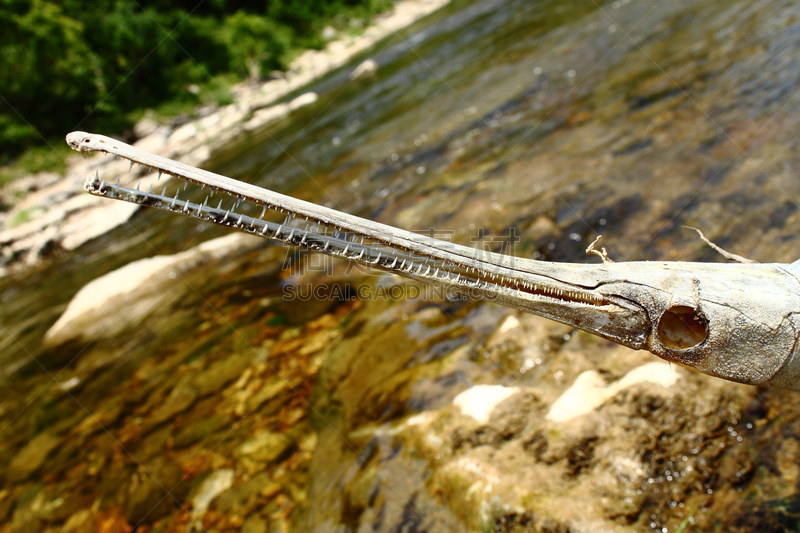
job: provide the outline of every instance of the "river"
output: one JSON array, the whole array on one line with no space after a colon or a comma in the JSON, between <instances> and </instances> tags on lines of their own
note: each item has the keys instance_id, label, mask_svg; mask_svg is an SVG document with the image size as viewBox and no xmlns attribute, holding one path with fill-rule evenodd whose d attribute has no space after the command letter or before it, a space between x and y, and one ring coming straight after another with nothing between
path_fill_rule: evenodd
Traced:
<instances>
[{"instance_id":1,"label":"river","mask_svg":"<svg viewBox=\"0 0 800 533\"><path fill-rule=\"evenodd\" d=\"M0 531L183 531L455 531L796 531L800 520L800 408L796 393L756 389L673 368L674 384L645 379L622 388L583 416L557 421L546 415L556 400L590 375L599 390L658 360L533 316L421 287L384 274L254 240L179 271L165 268L117 306L87 335L49 347L41 340L82 286L135 260L180 253L227 233L216 226L144 209L126 224L37 268L0 280L0 524ZM601 233L612 260L725 261L683 226L697 227L723 248L762 262L797 260L800 189L797 128L800 123L800 6L789 1L462 0L380 43L361 58L297 93L315 91L319 100L214 154L211 170L381 222L504 253L555 261L596 262L584 250ZM461 406L467 390L505 391L487 420ZM349 73L367 57L378 63L375 76L350 79ZM146 301L156 302L140 320L126 321Z\"/></svg>"}]
</instances>

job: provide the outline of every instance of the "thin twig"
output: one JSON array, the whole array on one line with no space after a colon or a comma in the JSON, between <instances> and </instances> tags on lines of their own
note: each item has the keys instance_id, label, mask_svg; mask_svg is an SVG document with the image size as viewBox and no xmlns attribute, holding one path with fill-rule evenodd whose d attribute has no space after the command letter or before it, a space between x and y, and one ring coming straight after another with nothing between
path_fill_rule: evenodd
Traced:
<instances>
[{"instance_id":1,"label":"thin twig","mask_svg":"<svg viewBox=\"0 0 800 533\"><path fill-rule=\"evenodd\" d=\"M754 260L749 259L739 255L728 252L715 244L706 238L702 231L696 228L688 226L681 226L696 231L702 240L713 249L717 251L727 259L735 261L746 264L757 264L758 262Z\"/></svg>"},{"instance_id":2,"label":"thin twig","mask_svg":"<svg viewBox=\"0 0 800 533\"><path fill-rule=\"evenodd\" d=\"M607 251L605 247L603 247L599 250L594 247L602 237L602 235L598 235L598 236L589 246L586 250L587 255L591 255L593 254L599 256L602 260L604 264L610 264L615 262L609 258Z\"/></svg>"}]
</instances>

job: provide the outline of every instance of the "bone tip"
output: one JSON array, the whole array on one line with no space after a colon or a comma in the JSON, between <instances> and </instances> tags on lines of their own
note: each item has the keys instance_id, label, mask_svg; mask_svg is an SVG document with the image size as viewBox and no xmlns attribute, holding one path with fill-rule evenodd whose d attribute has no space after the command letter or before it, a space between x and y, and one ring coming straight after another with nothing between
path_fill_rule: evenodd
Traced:
<instances>
[{"instance_id":1,"label":"bone tip","mask_svg":"<svg viewBox=\"0 0 800 533\"><path fill-rule=\"evenodd\" d=\"M85 141L91 140L91 134L81 131L75 131L66 135L65 139L67 143L73 150L80 151L88 151L88 146L84 147Z\"/></svg>"}]
</instances>

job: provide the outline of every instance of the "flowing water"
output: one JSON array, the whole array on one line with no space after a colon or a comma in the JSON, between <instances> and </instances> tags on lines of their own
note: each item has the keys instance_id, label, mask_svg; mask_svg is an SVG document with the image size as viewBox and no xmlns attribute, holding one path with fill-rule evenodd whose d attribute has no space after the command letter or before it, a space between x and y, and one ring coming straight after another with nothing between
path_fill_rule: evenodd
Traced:
<instances>
[{"instance_id":1,"label":"flowing water","mask_svg":"<svg viewBox=\"0 0 800 533\"><path fill-rule=\"evenodd\" d=\"M584 371L597 370L607 383L654 359L535 317L437 292L379 273L255 240L179 273L165 269L147 281L165 299L141 321L124 321L135 301L108 308L109 326L57 347L45 347L41 339L81 286L134 260L179 252L226 233L218 227L143 209L126 225L19 278L0 280L0 522L4 531L182 531L200 526L213 531L796 531L800 521L800 404L795 393L752 389L680 370L678 384L668 388L648 382L623 390L595 411L559 425L545 419L546 410ZM613 260L723 260L682 226L700 227L718 245L760 261L792 262L800 249L798 129L800 115L800 7L789 1L591 0L487 0L458 3L376 46L369 54L310 87L320 100L214 155L213 171L365 217L473 246L548 260L589 262L583 250L601 232ZM521 388L522 392L481 425L451 406L456 395L479 383ZM378 63L377 75L351 81L347 74L367 56ZM212 484L232 474L204 515L195 509Z\"/></svg>"}]
</instances>

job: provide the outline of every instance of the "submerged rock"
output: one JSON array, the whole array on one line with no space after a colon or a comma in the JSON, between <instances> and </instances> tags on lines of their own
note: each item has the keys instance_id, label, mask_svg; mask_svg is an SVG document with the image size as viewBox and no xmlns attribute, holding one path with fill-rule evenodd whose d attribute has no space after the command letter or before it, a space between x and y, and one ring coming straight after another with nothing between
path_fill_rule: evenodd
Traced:
<instances>
[{"instance_id":1,"label":"submerged rock","mask_svg":"<svg viewBox=\"0 0 800 533\"><path fill-rule=\"evenodd\" d=\"M180 300L121 333L84 347L86 358L62 375L41 373L31 356L42 362L40 339L68 296L62 279L87 279L96 267L124 257L141 258L141 249L99 250L96 242L58 265L64 278L47 269L1 287L0 323L10 331L0 341L5 394L0 395L0 417L10 439L0 439L4 467L29 453L27 439L46 431L64 441L29 463L23 481L5 481L0 490L0 520L39 530L62 528L62 520L84 530L128 531L162 496L137 465L156 473L161 456L184 472L171 507L159 508L151 531L184 532L193 518L180 491L196 491L213 472L234 471L203 492L212 499L201 519L209 531L267 530L272 531L477 531L592 532L797 530L800 416L794 395L724 382L677 367L670 372L649 353L633 351L554 322L455 294L406 290L413 286L335 260L316 272L308 254L272 248L201 263L183 276L206 283L202 298ZM613 260L721 260L681 225L699 226L726 248L766 261L796 260L800 161L796 131L800 116L792 91L800 41L798 6L788 2L616 2L608 13L590 2L494 0L464 3L403 41L374 52L382 67L368 83L347 85L348 68L303 91L319 93L319 109L303 111L309 123L274 122L265 141L256 133L219 156L216 170L322 204L469 245L524 257L571 262L599 261L583 251L601 230ZM181 129L161 149L197 160L214 155L205 143L234 133L254 109L228 105ZM197 223L147 212L136 217L173 250L196 235ZM284 298L288 285L339 283L345 274L356 300ZM159 299L137 284L130 310L101 296L87 318L113 327L106 305L123 321L143 299ZM307 274L277 272L283 256L287 270L300 265ZM373 290L380 285L401 290L397 297ZM181 290L167 283L163 292L171 298Z\"/></svg>"},{"instance_id":2,"label":"submerged rock","mask_svg":"<svg viewBox=\"0 0 800 533\"><path fill-rule=\"evenodd\" d=\"M639 367L631 371L618 381L607 385L604 379L595 371L587 371L579 375L573 385L553 403L547 415L549 419L557 423L564 423L576 418L590 413L619 392L638 383L651 383L665 387L670 387L678 381L678 374L668 363L654 362Z\"/></svg>"},{"instance_id":3,"label":"submerged rock","mask_svg":"<svg viewBox=\"0 0 800 533\"><path fill-rule=\"evenodd\" d=\"M38 435L29 441L11 460L6 470L5 477L12 481L21 481L25 479L40 468L51 452L62 442L61 438L46 431Z\"/></svg>"},{"instance_id":4,"label":"submerged rock","mask_svg":"<svg viewBox=\"0 0 800 533\"><path fill-rule=\"evenodd\" d=\"M255 515L250 515L244 522L241 529L241 533L267 533L268 529L268 523L264 519L259 516Z\"/></svg>"},{"instance_id":5,"label":"submerged rock","mask_svg":"<svg viewBox=\"0 0 800 533\"><path fill-rule=\"evenodd\" d=\"M267 464L275 460L285 453L293 443L292 439L284 434L264 430L252 438L241 445L237 450L237 455L246 461L250 461Z\"/></svg>"},{"instance_id":6,"label":"submerged rock","mask_svg":"<svg viewBox=\"0 0 800 533\"><path fill-rule=\"evenodd\" d=\"M374 76L377 72L378 68L378 64L375 60L370 58L366 60L360 64L351 72L349 76L351 80L355 80L369 77Z\"/></svg>"},{"instance_id":7,"label":"submerged rock","mask_svg":"<svg viewBox=\"0 0 800 533\"><path fill-rule=\"evenodd\" d=\"M148 421L148 424L157 425L168 420L189 408L194 402L198 396L198 390L187 383L188 380L181 380L172 390L161 405L157 409Z\"/></svg>"},{"instance_id":8,"label":"submerged rock","mask_svg":"<svg viewBox=\"0 0 800 533\"><path fill-rule=\"evenodd\" d=\"M238 249L257 246L262 242L254 236L233 233L227 236L204 243L185 252L169 256L158 256L133 262L119 269L94 280L79 291L53 326L45 333L44 344L54 346L78 339L90 340L100 337L112 337L140 323L156 309L169 305L180 297L188 287L177 279L187 271L210 261L218 260Z\"/></svg>"},{"instance_id":9,"label":"submerged rock","mask_svg":"<svg viewBox=\"0 0 800 533\"><path fill-rule=\"evenodd\" d=\"M660 387L649 391L648 378L653 369L637 370L602 390L617 389L613 396L603 396L607 403L596 402L591 416L569 418L545 415L565 412L567 402L586 379L583 375L546 409L541 399L548 394L535 388L524 387L491 410L491 415L480 419L462 411L463 401L454 402L453 407L442 411L416 415L398 428L406 454L427 457L427 487L473 530L511 530L515 527L527 527L534 531L567 530L585 533L614 530L614 520L622 516L637 516L646 504L645 493L657 498L664 481L663 467L646 459L649 450L663 442L668 451L660 451L673 457L674 466L668 467L667 485L696 485L702 477L695 474L703 463L687 457L696 445L693 435L673 434L672 428L687 423L674 413L694 403L695 385L687 386L682 393ZM639 405L662 401L659 412L642 411ZM643 422L650 432L640 433ZM570 504L582 500L580 509ZM621 426L617 421L626 419L631 421ZM712 393L706 399L715 403Z\"/></svg>"},{"instance_id":10,"label":"submerged rock","mask_svg":"<svg viewBox=\"0 0 800 533\"><path fill-rule=\"evenodd\" d=\"M459 407L462 414L473 418L479 422L486 423L494 410L500 403L521 391L518 387L507 387L500 385L477 385L460 394L454 398L453 403L455 406Z\"/></svg>"},{"instance_id":11,"label":"submerged rock","mask_svg":"<svg viewBox=\"0 0 800 533\"><path fill-rule=\"evenodd\" d=\"M195 522L194 526L198 530L202 530L202 519L214 499L232 486L234 477L234 469L221 469L213 472L206 477L191 498L192 508L192 517Z\"/></svg>"},{"instance_id":12,"label":"submerged rock","mask_svg":"<svg viewBox=\"0 0 800 533\"><path fill-rule=\"evenodd\" d=\"M276 484L270 477L270 475L264 472L259 472L235 487L224 492L214 501L214 508L216 512L228 515L237 515L241 516L252 511L262 497L267 496L274 496L280 489L279 485L276 491Z\"/></svg>"},{"instance_id":13,"label":"submerged rock","mask_svg":"<svg viewBox=\"0 0 800 533\"><path fill-rule=\"evenodd\" d=\"M251 354L232 354L212 363L206 370L193 378L193 385L197 388L199 395L205 395L217 390L226 384L240 377L245 370L252 364L253 358Z\"/></svg>"},{"instance_id":14,"label":"submerged rock","mask_svg":"<svg viewBox=\"0 0 800 533\"><path fill-rule=\"evenodd\" d=\"M165 458L159 458L147 465L141 465L131 479L127 487L127 492L124 503L126 520L132 524L151 524L166 514L172 509L180 505L180 497L184 487L181 483L183 473L179 465Z\"/></svg>"}]
</instances>

